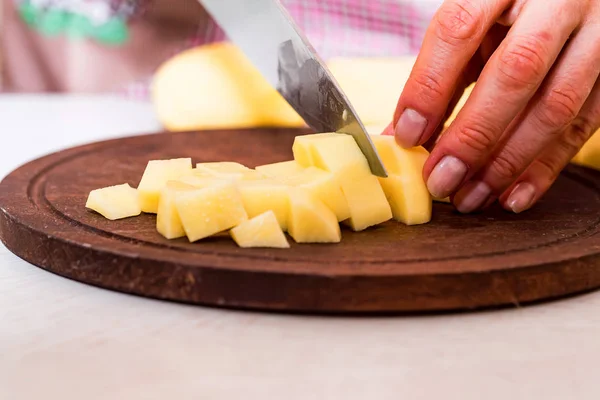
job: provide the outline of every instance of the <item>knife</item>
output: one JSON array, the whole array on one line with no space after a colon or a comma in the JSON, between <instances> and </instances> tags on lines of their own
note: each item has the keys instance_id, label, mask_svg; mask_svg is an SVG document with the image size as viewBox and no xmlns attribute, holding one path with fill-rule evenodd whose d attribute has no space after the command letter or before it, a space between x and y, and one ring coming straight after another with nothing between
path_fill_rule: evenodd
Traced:
<instances>
[{"instance_id":1,"label":"knife","mask_svg":"<svg viewBox=\"0 0 600 400\"><path fill-rule=\"evenodd\" d=\"M348 99L333 76L289 15L279 0L199 0L206 10L225 32L229 38L241 49L267 80L287 101L312 129L318 132L333 132L349 134L353 136L365 157L373 174L382 177L387 177L387 172L365 128Z\"/></svg>"}]
</instances>

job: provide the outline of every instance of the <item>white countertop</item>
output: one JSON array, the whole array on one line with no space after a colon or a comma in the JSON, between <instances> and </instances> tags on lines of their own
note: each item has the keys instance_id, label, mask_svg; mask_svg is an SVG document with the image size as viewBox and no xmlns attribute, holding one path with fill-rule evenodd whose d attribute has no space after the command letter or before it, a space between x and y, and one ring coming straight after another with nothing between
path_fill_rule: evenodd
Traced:
<instances>
[{"instance_id":1,"label":"white countertop","mask_svg":"<svg viewBox=\"0 0 600 400\"><path fill-rule=\"evenodd\" d=\"M59 399L63 400L136 399L278 399L378 399L488 399L600 399L600 292L551 303L508 310L435 316L374 318L306 317L229 311L169 303L111 292L64 279L37 268L17 258L0 244L0 400ZM0 177L28 160L55 150L90 141L160 129L149 105L105 97L4 96L0 97Z\"/></svg>"}]
</instances>

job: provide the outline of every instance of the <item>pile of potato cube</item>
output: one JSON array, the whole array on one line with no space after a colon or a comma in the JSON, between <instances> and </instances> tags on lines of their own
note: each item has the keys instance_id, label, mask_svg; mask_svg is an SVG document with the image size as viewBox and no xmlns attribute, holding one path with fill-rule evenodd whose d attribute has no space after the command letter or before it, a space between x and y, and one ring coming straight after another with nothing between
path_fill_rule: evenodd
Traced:
<instances>
[{"instance_id":1,"label":"pile of potato cube","mask_svg":"<svg viewBox=\"0 0 600 400\"><path fill-rule=\"evenodd\" d=\"M423 148L404 149L396 145L393 136L371 136L376 148L388 172L388 178L375 177L371 172L366 159L352 136L338 133L323 133L296 137L293 146L294 160L260 166L252 169L235 162L198 163L194 169L191 158L149 161L137 189L125 184L92 190L85 206L112 220L136 216L143 212L155 214L157 231L167 239L186 237L191 243L227 231L240 247L262 247L285 248L290 247L284 231L297 243L338 243L341 239L340 222L357 232L393 219L411 225L427 223L431 219L432 199L422 178L422 170L429 153Z\"/></svg>"}]
</instances>

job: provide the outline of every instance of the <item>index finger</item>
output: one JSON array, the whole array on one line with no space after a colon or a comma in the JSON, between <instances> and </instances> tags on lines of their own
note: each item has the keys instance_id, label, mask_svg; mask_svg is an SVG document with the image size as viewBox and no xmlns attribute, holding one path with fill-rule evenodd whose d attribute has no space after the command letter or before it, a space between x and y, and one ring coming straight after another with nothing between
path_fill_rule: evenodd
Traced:
<instances>
[{"instance_id":1,"label":"index finger","mask_svg":"<svg viewBox=\"0 0 600 400\"><path fill-rule=\"evenodd\" d=\"M397 104L393 121L397 142L406 148L425 143L431 136L441 122L455 91L463 71L480 46L487 32L512 2L512 0L446 0L438 10L427 31L418 57Z\"/></svg>"}]
</instances>

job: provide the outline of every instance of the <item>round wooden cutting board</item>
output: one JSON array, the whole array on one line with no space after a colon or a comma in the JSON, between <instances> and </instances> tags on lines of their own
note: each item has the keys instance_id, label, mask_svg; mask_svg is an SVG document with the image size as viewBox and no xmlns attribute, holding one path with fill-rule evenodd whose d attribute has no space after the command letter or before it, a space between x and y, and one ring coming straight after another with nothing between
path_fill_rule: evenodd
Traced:
<instances>
[{"instance_id":1,"label":"round wooden cutting board","mask_svg":"<svg viewBox=\"0 0 600 400\"><path fill-rule=\"evenodd\" d=\"M512 215L497 207L480 214L466 216L457 214L449 204L435 204L433 220L429 224L409 227L393 221L359 233L343 230L341 244L315 245L292 244L291 249L240 249L226 234L192 244L183 239L168 242L155 231L155 216L148 215L116 221L109 221L84 207L89 190L127 182L133 186L137 185L148 160L192 156L194 161L237 161L250 166L290 159L294 136L305 132L297 130L263 129L150 135L100 142L66 150L34 161L14 171L0 185L0 237L10 250L31 263L63 276L101 287L149 297L216 306L308 312L348 313L433 311L473 309L493 306L514 305L586 291L600 286L600 173L571 166L562 175L554 187L537 207L521 215Z\"/></svg>"}]
</instances>

